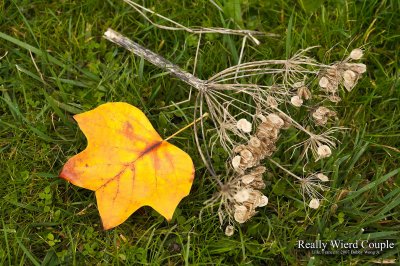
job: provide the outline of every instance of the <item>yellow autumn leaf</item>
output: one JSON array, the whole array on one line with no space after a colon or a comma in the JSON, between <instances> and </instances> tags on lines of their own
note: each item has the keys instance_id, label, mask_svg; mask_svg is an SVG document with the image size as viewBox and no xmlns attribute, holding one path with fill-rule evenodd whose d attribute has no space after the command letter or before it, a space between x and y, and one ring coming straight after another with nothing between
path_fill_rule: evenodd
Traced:
<instances>
[{"instance_id":1,"label":"yellow autumn leaf","mask_svg":"<svg viewBox=\"0 0 400 266\"><path fill-rule=\"evenodd\" d=\"M61 171L60 176L75 185L95 191L98 206L104 229L110 229L122 223L134 212L142 206L151 206L168 220L172 218L174 211L182 198L189 194L194 176L194 168L193 163L189 155L175 146L162 139L152 126L146 116L138 108L123 102L105 103L90 111L73 116L87 138L88 144L86 149L68 160Z\"/></svg>"}]
</instances>

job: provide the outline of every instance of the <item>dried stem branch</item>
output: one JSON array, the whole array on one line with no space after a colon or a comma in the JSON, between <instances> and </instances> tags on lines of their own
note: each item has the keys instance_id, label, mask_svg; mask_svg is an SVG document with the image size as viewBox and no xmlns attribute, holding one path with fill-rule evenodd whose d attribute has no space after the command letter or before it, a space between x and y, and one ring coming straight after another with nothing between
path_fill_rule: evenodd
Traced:
<instances>
[{"instance_id":1,"label":"dried stem branch","mask_svg":"<svg viewBox=\"0 0 400 266\"><path fill-rule=\"evenodd\" d=\"M128 50L138 56L142 57L154 65L161 68L166 70L183 81L190 85L199 90L204 90L205 86L205 81L198 78L169 61L161 56L142 46L133 41L119 33L110 28L104 33L104 37L108 40Z\"/></svg>"},{"instance_id":2,"label":"dried stem branch","mask_svg":"<svg viewBox=\"0 0 400 266\"><path fill-rule=\"evenodd\" d=\"M239 29L239 30L223 28L209 27L195 27L189 28L162 15L157 13L152 10L145 7L130 0L123 0L128 4L140 14L144 18L150 23L154 26L161 29L177 31L185 31L194 34L210 33L214 33L232 35L246 36L250 38L256 45L260 44L259 40L253 36L260 36L279 37L279 34L268 33L250 30L245 30ZM173 25L174 26L167 26L156 23L149 18L145 13L155 16Z\"/></svg>"}]
</instances>

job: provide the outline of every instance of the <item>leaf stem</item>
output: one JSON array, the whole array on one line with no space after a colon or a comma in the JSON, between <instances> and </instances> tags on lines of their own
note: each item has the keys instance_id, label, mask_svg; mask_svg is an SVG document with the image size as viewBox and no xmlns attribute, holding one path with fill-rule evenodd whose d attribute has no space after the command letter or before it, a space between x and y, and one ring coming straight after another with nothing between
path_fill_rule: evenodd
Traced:
<instances>
[{"instance_id":1,"label":"leaf stem","mask_svg":"<svg viewBox=\"0 0 400 266\"><path fill-rule=\"evenodd\" d=\"M186 129L190 127L204 118L208 117L209 114L208 113L204 113L203 115L191 123L182 128L176 132L165 139L164 140L164 141L168 141L170 139L174 137Z\"/></svg>"}]
</instances>

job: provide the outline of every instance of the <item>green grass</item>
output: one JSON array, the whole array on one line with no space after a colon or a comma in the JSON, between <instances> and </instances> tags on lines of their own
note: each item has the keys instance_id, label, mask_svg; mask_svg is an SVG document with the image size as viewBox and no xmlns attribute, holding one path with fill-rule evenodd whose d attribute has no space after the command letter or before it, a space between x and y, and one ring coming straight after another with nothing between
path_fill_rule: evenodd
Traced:
<instances>
[{"instance_id":1,"label":"green grass","mask_svg":"<svg viewBox=\"0 0 400 266\"><path fill-rule=\"evenodd\" d=\"M189 90L187 85L102 38L102 34L109 26L192 72L197 39L186 33L161 30L152 26L121 1L43 1L7 0L0 3L0 55L9 52L0 63L0 265L134 265L144 264L161 265L332 265L367 265L376 258L399 260L400 216L400 97L399 74L400 31L399 2L394 0L335 1L309 0L285 1L281 0L261 1L219 1L232 6L220 12L208 1L146 1L146 5L187 26L216 26L235 27L233 21L245 28L277 33L280 38L264 38L260 46L246 48L245 60L285 58L299 49L315 45L321 46L311 52L317 59L329 62L340 59L345 48L366 47L365 59L368 69L361 82L352 92L343 94L343 100L337 108L340 118L338 124L349 128L341 139L341 143L330 158L312 164L313 169L323 169L331 174L332 188L325 196L330 200L316 211L306 211L297 192L285 174L271 165L265 192L271 202L229 239L220 228L217 217L206 212L201 220L197 219L203 204L215 190L195 147L192 130L188 130L171 141L191 155L196 166L196 178L191 194L180 203L172 221L168 223L149 207L142 208L114 230L102 231L94 193L69 184L57 176L67 159L85 148L86 140L71 116L110 101L126 101L142 109L162 136L170 135L191 121L194 102L167 109L159 108L187 98ZM296 240L341 239L348 241L367 239L374 241L389 239L397 241L395 248L374 256L313 256L309 252L295 248ZM206 78L237 62L240 51L241 38L207 34L202 45L196 75ZM288 144L283 142L273 158L282 162L296 164L285 151ZM225 158L221 158L217 168L222 171ZM327 59L325 53L333 47Z\"/></svg>"}]
</instances>

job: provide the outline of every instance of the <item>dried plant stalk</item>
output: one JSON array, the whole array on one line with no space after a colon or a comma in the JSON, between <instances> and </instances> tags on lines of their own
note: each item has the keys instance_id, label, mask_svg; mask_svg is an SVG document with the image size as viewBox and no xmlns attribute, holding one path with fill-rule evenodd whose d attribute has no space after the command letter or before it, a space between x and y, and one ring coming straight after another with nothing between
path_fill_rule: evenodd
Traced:
<instances>
[{"instance_id":1,"label":"dried plant stalk","mask_svg":"<svg viewBox=\"0 0 400 266\"><path fill-rule=\"evenodd\" d=\"M124 48L138 56L143 58L147 61L153 64L158 67L166 70L183 81L195 88L200 90L205 87L204 82L188 72L183 70L178 66L172 63L163 57L142 46L110 28L104 33L104 37L108 40Z\"/></svg>"},{"instance_id":2,"label":"dried plant stalk","mask_svg":"<svg viewBox=\"0 0 400 266\"><path fill-rule=\"evenodd\" d=\"M249 38L256 44L260 43L258 39L253 36L258 36L279 37L279 34L261 32L252 30L240 29L239 30L223 28L213 27L187 27L168 18L131 0L123 0L128 4L145 19L151 24L156 27L162 29L176 31L185 31L194 34L214 33L231 35L235 35L244 36ZM173 26L167 26L156 23L149 18L146 13L157 17L171 24Z\"/></svg>"},{"instance_id":3,"label":"dried plant stalk","mask_svg":"<svg viewBox=\"0 0 400 266\"><path fill-rule=\"evenodd\" d=\"M266 60L242 63L224 70L205 80L201 80L160 56L134 42L109 28L105 34L105 38L125 48L155 65L164 69L198 90L195 106L195 119L197 111L202 115L204 110L204 102L214 124L215 135L210 139L210 145L206 143L207 139L202 120L201 129L206 148L204 156L195 128L196 143L202 158L208 169L219 185L219 191L205 203L209 206L218 205L218 214L221 224L228 223L225 234L232 235L234 230L232 226L234 222L243 223L256 214L256 208L267 205L268 198L260 192L266 187L261 175L267 170L262 164L263 160L269 160L271 164L276 166L295 179L300 185L304 201L309 201L308 206L313 209L318 208L323 197L322 192L329 188L323 184L330 179L322 173L313 173L301 177L293 173L275 161L271 157L277 149L277 144L282 130L292 127L302 132L309 138L292 146L293 150L303 146L302 157L308 158L309 150L316 161L329 157L339 141L333 134L344 129L337 127L325 128L330 120L336 118L336 112L320 104L326 100L335 104L341 100L338 95L339 86L351 91L367 68L364 64L352 62L360 59L364 52L360 49L354 49L346 59L330 65L322 64L304 54L312 47L300 51L287 60ZM213 148L218 140L230 157L224 182L218 179L211 162ZM300 123L292 118L286 106L281 109L281 104L289 104L295 108L305 108L309 110L310 119L308 123ZM270 76L272 85L261 85L251 80L262 75ZM322 99L316 106L306 106L313 99ZM318 88L311 90L311 84L318 77ZM243 98L237 96L242 94Z\"/></svg>"}]
</instances>

